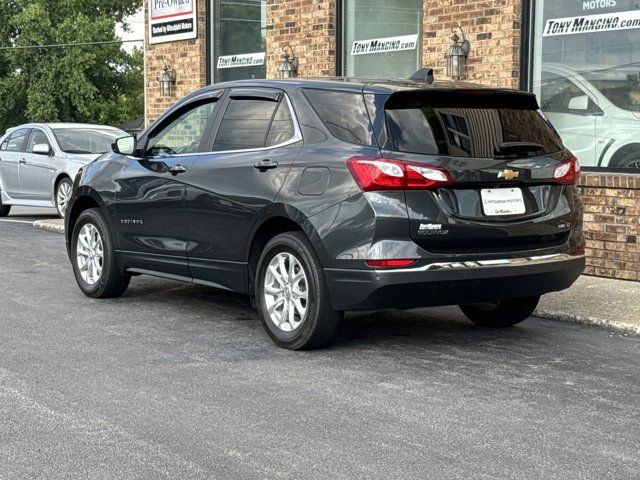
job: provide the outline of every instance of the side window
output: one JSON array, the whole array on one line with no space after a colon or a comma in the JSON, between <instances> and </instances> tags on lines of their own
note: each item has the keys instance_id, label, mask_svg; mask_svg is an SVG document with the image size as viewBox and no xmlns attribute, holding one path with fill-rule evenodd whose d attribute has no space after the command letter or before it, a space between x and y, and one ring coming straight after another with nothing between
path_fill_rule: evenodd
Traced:
<instances>
[{"instance_id":1,"label":"side window","mask_svg":"<svg viewBox=\"0 0 640 480\"><path fill-rule=\"evenodd\" d=\"M0 151L4 151L7 150L8 143L9 141L10 135L8 135L0 145Z\"/></svg>"},{"instance_id":2,"label":"side window","mask_svg":"<svg viewBox=\"0 0 640 480\"><path fill-rule=\"evenodd\" d=\"M305 95L329 131L337 138L347 142L365 145L375 145L374 136L362 93L357 93L312 89L304 89Z\"/></svg>"},{"instance_id":3,"label":"side window","mask_svg":"<svg viewBox=\"0 0 640 480\"><path fill-rule=\"evenodd\" d=\"M386 110L387 120L387 124L391 148L398 151L428 154L438 154L439 148L425 113L422 109L414 108L416 109Z\"/></svg>"},{"instance_id":4,"label":"side window","mask_svg":"<svg viewBox=\"0 0 640 480\"><path fill-rule=\"evenodd\" d=\"M35 145L40 144L45 144L50 145L47 137L45 133L38 129L33 129L28 142L26 152L32 152Z\"/></svg>"},{"instance_id":5,"label":"side window","mask_svg":"<svg viewBox=\"0 0 640 480\"><path fill-rule=\"evenodd\" d=\"M597 110L598 108L586 93L570 80L562 77L549 77L543 81L541 88L541 108L544 112L557 113L586 113Z\"/></svg>"},{"instance_id":6,"label":"side window","mask_svg":"<svg viewBox=\"0 0 640 480\"><path fill-rule=\"evenodd\" d=\"M272 120L278 103L272 100L249 98L232 98L229 103L219 127L214 144L213 151L220 151L259 148L264 147Z\"/></svg>"},{"instance_id":7,"label":"side window","mask_svg":"<svg viewBox=\"0 0 640 480\"><path fill-rule=\"evenodd\" d=\"M284 98L280 103L272 122L266 141L266 146L269 147L283 143L292 138L295 132L292 118L288 103Z\"/></svg>"},{"instance_id":8,"label":"side window","mask_svg":"<svg viewBox=\"0 0 640 480\"><path fill-rule=\"evenodd\" d=\"M29 130L27 129L20 129L13 133L9 138L6 150L16 152L22 151L23 146L25 138Z\"/></svg>"},{"instance_id":9,"label":"side window","mask_svg":"<svg viewBox=\"0 0 640 480\"><path fill-rule=\"evenodd\" d=\"M149 157L168 156L182 154L188 154L197 152L208 122L213 114L215 108L216 102L215 101L202 104L184 112L151 136L147 144L145 155Z\"/></svg>"}]
</instances>

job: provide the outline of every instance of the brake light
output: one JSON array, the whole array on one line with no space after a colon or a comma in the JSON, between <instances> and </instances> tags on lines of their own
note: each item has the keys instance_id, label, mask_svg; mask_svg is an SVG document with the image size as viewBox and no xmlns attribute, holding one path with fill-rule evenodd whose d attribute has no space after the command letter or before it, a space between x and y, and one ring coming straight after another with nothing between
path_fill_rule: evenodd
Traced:
<instances>
[{"instance_id":1,"label":"brake light","mask_svg":"<svg viewBox=\"0 0 640 480\"><path fill-rule=\"evenodd\" d=\"M394 268L410 266L417 261L414 259L376 259L374 260L366 260L365 263L368 266L374 268Z\"/></svg>"},{"instance_id":2,"label":"brake light","mask_svg":"<svg viewBox=\"0 0 640 480\"><path fill-rule=\"evenodd\" d=\"M578 182L580 175L580 166L577 158L572 156L572 157L556 166L554 172L553 176L555 181L562 184L575 184Z\"/></svg>"},{"instance_id":3,"label":"brake light","mask_svg":"<svg viewBox=\"0 0 640 480\"><path fill-rule=\"evenodd\" d=\"M368 157L352 157L347 160L347 166L360 188L364 191L389 190L424 189L435 189L452 183L451 177L447 170L430 165L382 158Z\"/></svg>"}]
</instances>

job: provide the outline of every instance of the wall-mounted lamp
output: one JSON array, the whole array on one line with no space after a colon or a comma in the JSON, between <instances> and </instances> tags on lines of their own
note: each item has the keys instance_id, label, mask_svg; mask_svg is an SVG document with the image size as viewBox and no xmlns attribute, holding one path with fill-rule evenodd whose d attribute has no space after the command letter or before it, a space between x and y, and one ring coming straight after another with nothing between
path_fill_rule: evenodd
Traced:
<instances>
[{"instance_id":1,"label":"wall-mounted lamp","mask_svg":"<svg viewBox=\"0 0 640 480\"><path fill-rule=\"evenodd\" d=\"M174 93L174 89L176 82L177 76L175 70L170 68L168 64L164 66L164 71L159 78L160 86L160 90L161 96L172 96Z\"/></svg>"},{"instance_id":2,"label":"wall-mounted lamp","mask_svg":"<svg viewBox=\"0 0 640 480\"><path fill-rule=\"evenodd\" d=\"M297 76L298 72L298 65L299 67L298 59L295 55L292 49L288 44L283 47L284 56L283 54L283 61L279 67L280 77L283 78L289 78ZM291 53L291 56L287 52L287 47Z\"/></svg>"},{"instance_id":3,"label":"wall-mounted lamp","mask_svg":"<svg viewBox=\"0 0 640 480\"><path fill-rule=\"evenodd\" d=\"M462 28L459 26L452 29L453 34L451 38L452 44L445 53L446 67L446 72L447 76L456 80L465 79L467 74L467 59L470 48L470 42L466 40ZM460 36L458 34L455 30L459 30Z\"/></svg>"}]
</instances>

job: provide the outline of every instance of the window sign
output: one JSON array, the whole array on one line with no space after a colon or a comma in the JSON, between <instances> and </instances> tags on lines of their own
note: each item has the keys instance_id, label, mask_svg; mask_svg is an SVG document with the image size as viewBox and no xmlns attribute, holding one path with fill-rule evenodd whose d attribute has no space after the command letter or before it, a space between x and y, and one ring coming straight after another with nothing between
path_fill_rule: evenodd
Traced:
<instances>
[{"instance_id":1,"label":"window sign","mask_svg":"<svg viewBox=\"0 0 640 480\"><path fill-rule=\"evenodd\" d=\"M154 44L189 39L193 39L197 37L197 11L196 0L149 0L149 43Z\"/></svg>"},{"instance_id":2,"label":"window sign","mask_svg":"<svg viewBox=\"0 0 640 480\"><path fill-rule=\"evenodd\" d=\"M231 68L237 68L255 66L260 66L264 65L265 59L265 52L260 52L258 53L253 53L222 56L218 57L217 67L218 69Z\"/></svg>"},{"instance_id":3,"label":"window sign","mask_svg":"<svg viewBox=\"0 0 640 480\"><path fill-rule=\"evenodd\" d=\"M342 48L343 54L343 75L353 77L384 78L409 78L421 65L422 0L343 0L343 23L344 39Z\"/></svg>"},{"instance_id":4,"label":"window sign","mask_svg":"<svg viewBox=\"0 0 640 480\"><path fill-rule=\"evenodd\" d=\"M351 55L357 55L381 53L409 50L416 50L418 39L418 34L410 35L366 40L354 41L351 50Z\"/></svg>"},{"instance_id":5,"label":"window sign","mask_svg":"<svg viewBox=\"0 0 640 480\"><path fill-rule=\"evenodd\" d=\"M213 6L212 11L213 39L212 50L214 54L214 61L212 61L212 77L215 82L260 78L265 78L266 74L265 56L266 38L266 0L210 0Z\"/></svg>"},{"instance_id":6,"label":"window sign","mask_svg":"<svg viewBox=\"0 0 640 480\"><path fill-rule=\"evenodd\" d=\"M555 127L567 147L571 149L584 167L640 168L640 5L634 0L575 0L559 2L554 0L541 0L536 2L535 23L533 31L533 46L532 85L542 110Z\"/></svg>"}]
</instances>

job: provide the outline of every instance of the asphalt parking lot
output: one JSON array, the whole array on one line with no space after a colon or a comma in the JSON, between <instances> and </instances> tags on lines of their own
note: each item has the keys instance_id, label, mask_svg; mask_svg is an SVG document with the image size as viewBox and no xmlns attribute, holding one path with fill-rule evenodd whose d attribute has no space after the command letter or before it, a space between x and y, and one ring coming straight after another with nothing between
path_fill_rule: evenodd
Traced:
<instances>
[{"instance_id":1,"label":"asphalt parking lot","mask_svg":"<svg viewBox=\"0 0 640 480\"><path fill-rule=\"evenodd\" d=\"M75 286L62 235L34 230L28 222L48 211L18 209L0 226L0 478L159 478L272 479L556 478L571 479L638 478L640 462L640 339L589 327L534 319L507 331L482 330L469 324L455 308L348 315L336 344L316 352L289 352L273 346L244 297L205 288L146 277L134 278L127 293L121 299L104 301L86 299Z\"/></svg>"}]
</instances>

